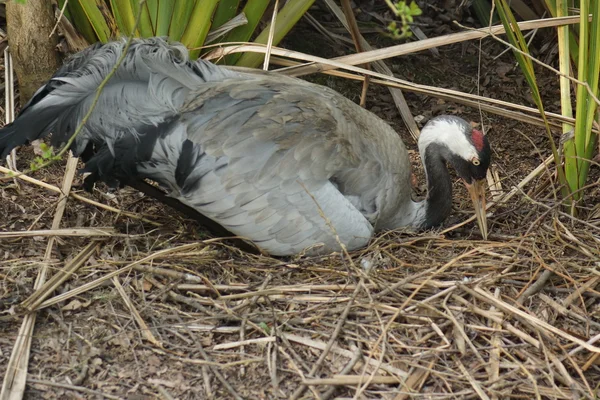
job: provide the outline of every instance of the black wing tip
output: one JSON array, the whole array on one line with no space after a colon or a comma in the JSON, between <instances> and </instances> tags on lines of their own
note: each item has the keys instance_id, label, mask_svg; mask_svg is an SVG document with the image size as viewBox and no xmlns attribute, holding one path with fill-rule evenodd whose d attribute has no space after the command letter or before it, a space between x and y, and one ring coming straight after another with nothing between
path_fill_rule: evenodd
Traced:
<instances>
[{"instance_id":1,"label":"black wing tip","mask_svg":"<svg viewBox=\"0 0 600 400\"><path fill-rule=\"evenodd\" d=\"M17 130L12 123L0 129L0 160L4 160L10 153L13 149L24 144L28 142L27 138L19 135Z\"/></svg>"}]
</instances>

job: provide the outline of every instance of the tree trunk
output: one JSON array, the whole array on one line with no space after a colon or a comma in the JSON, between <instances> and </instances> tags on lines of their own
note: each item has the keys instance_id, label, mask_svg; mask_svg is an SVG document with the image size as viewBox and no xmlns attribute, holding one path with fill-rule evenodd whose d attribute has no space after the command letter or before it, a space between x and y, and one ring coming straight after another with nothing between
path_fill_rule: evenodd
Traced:
<instances>
[{"instance_id":1,"label":"tree trunk","mask_svg":"<svg viewBox=\"0 0 600 400\"><path fill-rule=\"evenodd\" d=\"M8 0L6 4L6 11L8 38L11 53L14 63L14 68L19 84L21 105L25 104L28 100L43 83L48 80L61 64L59 55L55 48L58 42L57 32L49 36L55 24L55 19L51 1L45 0L28 0L23 3Z\"/></svg>"}]
</instances>

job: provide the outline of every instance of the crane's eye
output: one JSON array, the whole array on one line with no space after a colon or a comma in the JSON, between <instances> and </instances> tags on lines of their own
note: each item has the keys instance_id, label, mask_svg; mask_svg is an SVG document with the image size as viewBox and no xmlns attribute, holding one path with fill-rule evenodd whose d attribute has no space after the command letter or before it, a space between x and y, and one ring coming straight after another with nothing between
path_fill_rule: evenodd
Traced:
<instances>
[{"instance_id":1,"label":"crane's eye","mask_svg":"<svg viewBox=\"0 0 600 400\"><path fill-rule=\"evenodd\" d=\"M478 166L480 165L480 161L479 159L474 157L471 161L474 166Z\"/></svg>"}]
</instances>

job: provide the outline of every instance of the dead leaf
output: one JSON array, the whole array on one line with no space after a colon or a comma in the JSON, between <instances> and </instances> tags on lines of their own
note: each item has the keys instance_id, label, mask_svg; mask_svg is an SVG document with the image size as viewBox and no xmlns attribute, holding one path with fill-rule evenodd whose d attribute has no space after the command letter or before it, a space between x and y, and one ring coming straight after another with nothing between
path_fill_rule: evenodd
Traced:
<instances>
[{"instance_id":1,"label":"dead leaf","mask_svg":"<svg viewBox=\"0 0 600 400\"><path fill-rule=\"evenodd\" d=\"M142 282L142 287L145 292L150 291L153 287L152 283L145 279Z\"/></svg>"},{"instance_id":2,"label":"dead leaf","mask_svg":"<svg viewBox=\"0 0 600 400\"><path fill-rule=\"evenodd\" d=\"M72 311L87 307L91 304L91 300L88 301L84 303L77 299L74 299L62 308L63 311Z\"/></svg>"}]
</instances>

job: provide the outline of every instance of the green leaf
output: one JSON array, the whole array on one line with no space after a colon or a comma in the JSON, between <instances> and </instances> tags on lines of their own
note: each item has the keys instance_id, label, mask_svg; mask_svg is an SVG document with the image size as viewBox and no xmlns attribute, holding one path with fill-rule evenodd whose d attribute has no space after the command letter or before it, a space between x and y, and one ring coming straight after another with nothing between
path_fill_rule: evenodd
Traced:
<instances>
[{"instance_id":1,"label":"green leaf","mask_svg":"<svg viewBox=\"0 0 600 400\"><path fill-rule=\"evenodd\" d=\"M313 4L315 0L289 0L279 13L278 13L274 32L273 45L277 45L296 23ZM237 61L236 65L250 67L258 67L264 58L264 54L254 53L246 53ZM258 43L266 44L269 37L270 23L253 42Z\"/></svg>"},{"instance_id":2,"label":"green leaf","mask_svg":"<svg viewBox=\"0 0 600 400\"><path fill-rule=\"evenodd\" d=\"M492 8L491 6L491 2L487 0L474 0L472 4L473 9L478 20L482 26L490 26L490 16ZM495 11L492 16L492 20L495 25L497 18L497 14Z\"/></svg>"},{"instance_id":3,"label":"green leaf","mask_svg":"<svg viewBox=\"0 0 600 400\"><path fill-rule=\"evenodd\" d=\"M100 7L106 8L106 6L102 0L72 0L80 5L82 10L90 24L96 36L101 42L106 43L111 39L113 35L109 26L110 21L107 20L108 14L102 12ZM95 40L90 41L95 43Z\"/></svg>"},{"instance_id":4,"label":"green leaf","mask_svg":"<svg viewBox=\"0 0 600 400\"><path fill-rule=\"evenodd\" d=\"M197 58L200 52L200 48L203 44L211 26L211 19L219 0L197 0L196 4L193 10L191 18L180 41L190 49L190 56L192 59Z\"/></svg>"},{"instance_id":5,"label":"green leaf","mask_svg":"<svg viewBox=\"0 0 600 400\"><path fill-rule=\"evenodd\" d=\"M67 6L73 18L71 22L89 43L94 43L98 41L98 38L96 34L92 25L86 15L83 8L78 0L70 0Z\"/></svg>"},{"instance_id":6,"label":"green leaf","mask_svg":"<svg viewBox=\"0 0 600 400\"><path fill-rule=\"evenodd\" d=\"M222 42L245 42L249 41L269 4L269 0L248 0L242 11L244 12L248 21L247 25L240 26L234 29L226 35ZM232 65L236 63L241 56L240 52L226 56L222 63Z\"/></svg>"},{"instance_id":7,"label":"green leaf","mask_svg":"<svg viewBox=\"0 0 600 400\"><path fill-rule=\"evenodd\" d=\"M53 147L49 146L51 147L46 146L46 149L42 148L42 158L46 160L52 158L53 156Z\"/></svg>"},{"instance_id":8,"label":"green leaf","mask_svg":"<svg viewBox=\"0 0 600 400\"><path fill-rule=\"evenodd\" d=\"M137 9L133 6L131 1L115 0L111 0L111 7L113 11L118 28L121 33L126 36L136 35L136 33L132 32L135 24L135 11Z\"/></svg>"},{"instance_id":9,"label":"green leaf","mask_svg":"<svg viewBox=\"0 0 600 400\"><path fill-rule=\"evenodd\" d=\"M413 1L410 5L410 9L411 15L415 16L419 16L422 15L422 11L419 7L418 4Z\"/></svg>"},{"instance_id":10,"label":"green leaf","mask_svg":"<svg viewBox=\"0 0 600 400\"><path fill-rule=\"evenodd\" d=\"M174 4L173 0L159 0L156 27L156 36L168 36L172 17L174 8Z\"/></svg>"},{"instance_id":11,"label":"green leaf","mask_svg":"<svg viewBox=\"0 0 600 400\"><path fill-rule=\"evenodd\" d=\"M213 21L211 27L213 30L218 28L230 20L236 15L240 0L220 0L216 10L214 14Z\"/></svg>"},{"instance_id":12,"label":"green leaf","mask_svg":"<svg viewBox=\"0 0 600 400\"><path fill-rule=\"evenodd\" d=\"M147 0L142 6L141 11L140 21L138 25L138 30L140 33L141 37L150 37L155 36L153 22L152 24L151 11ZM137 7L136 10L137 12Z\"/></svg>"},{"instance_id":13,"label":"green leaf","mask_svg":"<svg viewBox=\"0 0 600 400\"><path fill-rule=\"evenodd\" d=\"M161 0L146 0L146 4L148 11L149 16L151 25L154 32L156 27L158 13L159 1Z\"/></svg>"},{"instance_id":14,"label":"green leaf","mask_svg":"<svg viewBox=\"0 0 600 400\"><path fill-rule=\"evenodd\" d=\"M564 76L559 77L561 97L561 112L563 116L569 117L573 116L571 93L571 83L568 77L571 73L570 56L570 38L572 38L569 25L566 25L557 27L558 49L559 70ZM568 7L567 0L556 0L559 2L553 6L556 6L556 16L568 16ZM570 123L562 123L562 134L566 134L575 128Z\"/></svg>"},{"instance_id":15,"label":"green leaf","mask_svg":"<svg viewBox=\"0 0 600 400\"><path fill-rule=\"evenodd\" d=\"M587 180L590 164L590 159L593 153L597 139L596 135L592 132L592 124L597 115L597 105L591 95L598 96L598 76L600 72L600 57L598 53L600 41L600 0L594 0L580 2L579 46L578 63L577 69L579 81L586 82L591 90L592 95L584 85L577 85L575 134L574 141L568 141L565 145L565 167L570 188L574 195L575 200L581 199L582 194L580 189L584 187ZM591 22L587 19L590 12L592 16Z\"/></svg>"},{"instance_id":16,"label":"green leaf","mask_svg":"<svg viewBox=\"0 0 600 400\"><path fill-rule=\"evenodd\" d=\"M569 38L569 45L570 53L573 63L578 64L578 45L575 30L570 29ZM567 12L569 4L566 3L564 12L559 14L558 11L556 0L545 0L546 6L552 16L552 17L563 16L567 16L569 12Z\"/></svg>"},{"instance_id":17,"label":"green leaf","mask_svg":"<svg viewBox=\"0 0 600 400\"><path fill-rule=\"evenodd\" d=\"M64 10L64 15L68 20L72 22L73 20L67 3L67 7ZM59 9L62 11L66 0L60 0L58 1Z\"/></svg>"},{"instance_id":18,"label":"green leaf","mask_svg":"<svg viewBox=\"0 0 600 400\"><path fill-rule=\"evenodd\" d=\"M264 322L261 322L258 324L265 332L270 333L271 330L270 329L268 325Z\"/></svg>"},{"instance_id":19,"label":"green leaf","mask_svg":"<svg viewBox=\"0 0 600 400\"><path fill-rule=\"evenodd\" d=\"M172 40L181 41L183 35L190 20L191 14L196 4L196 1L184 0L174 0L174 6L171 18L169 29L169 36ZM201 1L203 0L196 0Z\"/></svg>"}]
</instances>

